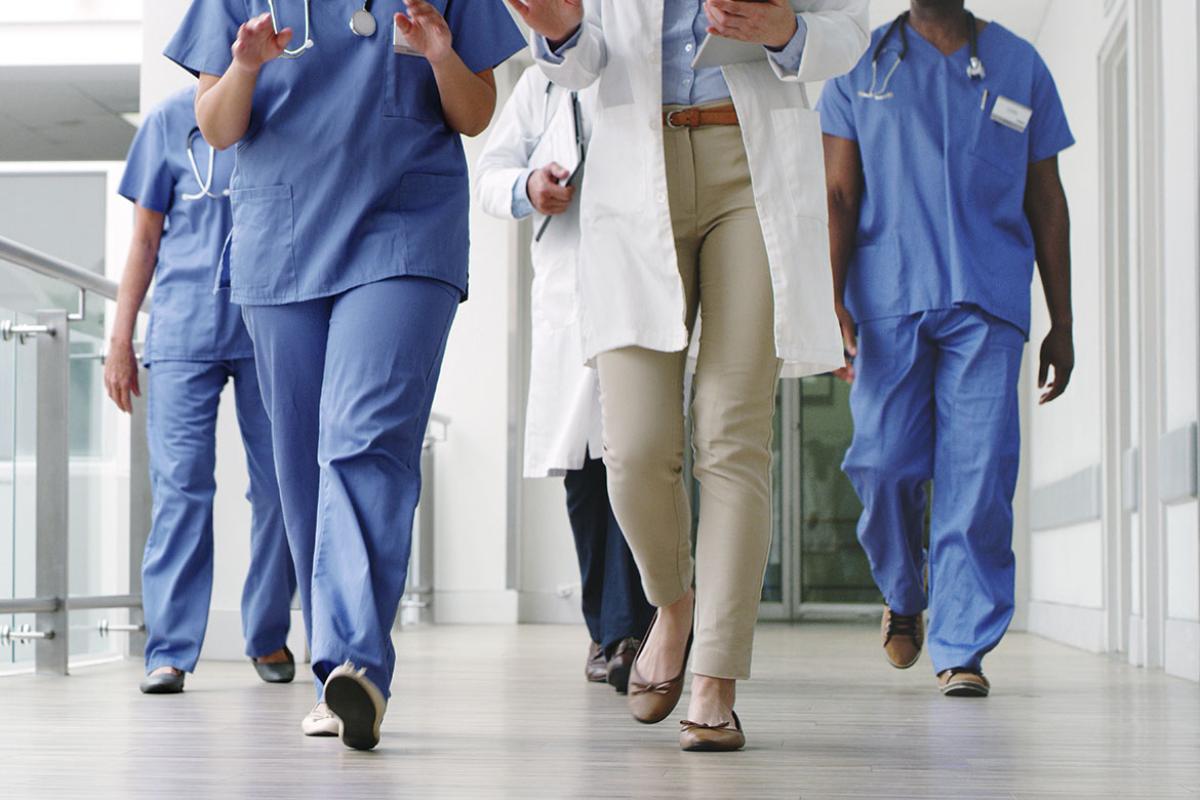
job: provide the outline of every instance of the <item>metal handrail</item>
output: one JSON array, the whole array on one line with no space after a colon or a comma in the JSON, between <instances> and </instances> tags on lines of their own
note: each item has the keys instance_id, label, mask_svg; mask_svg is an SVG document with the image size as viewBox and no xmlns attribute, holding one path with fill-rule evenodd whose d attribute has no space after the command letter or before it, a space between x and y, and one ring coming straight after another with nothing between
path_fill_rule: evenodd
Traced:
<instances>
[{"instance_id":1,"label":"metal handrail","mask_svg":"<svg viewBox=\"0 0 1200 800\"><path fill-rule=\"evenodd\" d=\"M83 290L116 301L119 287L117 283L102 276L4 237L0 235L0 259L11 262L48 277L61 280Z\"/></svg>"}]
</instances>

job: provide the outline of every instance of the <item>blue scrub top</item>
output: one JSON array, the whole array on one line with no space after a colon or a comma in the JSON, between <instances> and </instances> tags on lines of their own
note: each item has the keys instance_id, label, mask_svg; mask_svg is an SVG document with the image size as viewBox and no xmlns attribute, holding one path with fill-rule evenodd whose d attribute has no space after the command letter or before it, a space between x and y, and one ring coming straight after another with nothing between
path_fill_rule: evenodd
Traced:
<instances>
[{"instance_id":1,"label":"blue scrub top","mask_svg":"<svg viewBox=\"0 0 1200 800\"><path fill-rule=\"evenodd\" d=\"M214 282L222 250L232 226L230 202L220 195L228 187L233 165L232 154L214 153L198 133L191 146L202 179L207 179L209 159L215 157L211 193L220 198L183 199L201 189L187 157L189 136L196 127L194 111L194 87L174 94L146 116L132 144L118 193L141 207L164 214L164 233L158 250L151 318L144 351L145 362L160 360L213 361L253 357L253 346L241 319L240 309L230 303L229 290L214 292Z\"/></svg>"},{"instance_id":2,"label":"blue scrub top","mask_svg":"<svg viewBox=\"0 0 1200 800\"><path fill-rule=\"evenodd\" d=\"M370 38L358 37L348 26L352 14L363 7L361 0L310 0L312 48L296 59L277 59L263 66L257 85L248 132L238 144L232 198L234 233L229 253L233 301L246 305L286 304L335 295L357 286L397 276L413 275L442 279L466 295L469 244L467 167L460 135L446 125L431 66L422 58L392 52L392 16L404 8L402 0L381 0L372 6L379 30ZM222 75L231 64L231 47L241 23L268 11L267 0L194 0L164 54L191 72ZM493 68L526 45L501 0L433 0L432 4L444 13L453 35L454 49L473 72ZM300 47L304 37L304 0L276 0L279 25L296 31L290 47Z\"/></svg>"},{"instance_id":3,"label":"blue scrub top","mask_svg":"<svg viewBox=\"0 0 1200 800\"><path fill-rule=\"evenodd\" d=\"M1030 290L1035 257L1033 234L1023 206L1029 165L1054 156L1074 143L1052 76L1033 46L998 24L990 23L979 33L979 52L988 74L982 81L967 77L968 46L947 57L909 26L909 54L891 78L892 99L879 100L858 96L872 85L872 54L887 27L875 31L870 49L853 71L827 84L818 106L824 133L859 143L865 181L855 253L847 278L845 303L858 322L972 304L1028 333L1030 322ZM1001 96L1033 109L1027 128L1021 133L992 120L992 111ZM880 83L895 63L902 45L897 29L880 58L878 68Z\"/></svg>"}]
</instances>

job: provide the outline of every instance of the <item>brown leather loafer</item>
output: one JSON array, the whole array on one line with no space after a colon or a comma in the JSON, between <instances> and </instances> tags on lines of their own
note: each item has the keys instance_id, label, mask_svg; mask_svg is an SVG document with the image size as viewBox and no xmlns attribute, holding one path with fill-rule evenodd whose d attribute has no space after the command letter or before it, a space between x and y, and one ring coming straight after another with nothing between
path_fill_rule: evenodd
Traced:
<instances>
[{"instance_id":1,"label":"brown leather loafer","mask_svg":"<svg viewBox=\"0 0 1200 800\"><path fill-rule=\"evenodd\" d=\"M683 751L700 752L728 752L740 750L745 746L746 740L741 724L736 712L732 712L733 722L725 722L715 725L706 725L685 720L681 723L680 746Z\"/></svg>"},{"instance_id":2,"label":"brown leather loafer","mask_svg":"<svg viewBox=\"0 0 1200 800\"><path fill-rule=\"evenodd\" d=\"M990 681L979 672L972 670L955 668L943 671L938 676L939 689L943 695L955 697L986 697L990 692Z\"/></svg>"},{"instance_id":3,"label":"brown leather loafer","mask_svg":"<svg viewBox=\"0 0 1200 800\"><path fill-rule=\"evenodd\" d=\"M607 681L618 693L623 694L627 693L630 673L636 654L640 646L640 640L630 637L619 642L612 656L607 663Z\"/></svg>"},{"instance_id":4,"label":"brown leather loafer","mask_svg":"<svg viewBox=\"0 0 1200 800\"><path fill-rule=\"evenodd\" d=\"M684 686L687 663L695 632L689 634L682 665L676 677L659 683L653 683L644 678L638 671L637 660L650 636L658 617L656 613L635 655L628 678L628 700L630 711L636 720L645 724L655 724L669 716L680 700Z\"/></svg>"},{"instance_id":5,"label":"brown leather loafer","mask_svg":"<svg viewBox=\"0 0 1200 800\"><path fill-rule=\"evenodd\" d=\"M589 646L585 668L585 677L588 682L604 683L607 679L607 664L602 645L593 641Z\"/></svg>"},{"instance_id":6,"label":"brown leather loafer","mask_svg":"<svg viewBox=\"0 0 1200 800\"><path fill-rule=\"evenodd\" d=\"M881 635L885 654L890 664L897 669L907 669L914 665L919 658L923 647L924 633L924 622L922 614L912 615L900 615L885 607L881 622Z\"/></svg>"}]
</instances>

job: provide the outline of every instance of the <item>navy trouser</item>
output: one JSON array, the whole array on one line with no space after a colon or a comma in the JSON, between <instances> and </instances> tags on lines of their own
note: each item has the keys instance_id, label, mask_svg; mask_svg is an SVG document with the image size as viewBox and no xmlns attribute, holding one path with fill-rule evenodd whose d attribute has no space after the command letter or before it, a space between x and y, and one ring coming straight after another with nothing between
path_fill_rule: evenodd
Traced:
<instances>
[{"instance_id":1,"label":"navy trouser","mask_svg":"<svg viewBox=\"0 0 1200 800\"><path fill-rule=\"evenodd\" d=\"M602 459L587 459L581 469L566 472L565 480L568 513L576 545L582 584L582 609L592 640L601 644L609 655L614 647L626 638L642 638L655 611L645 597L636 564L615 517L609 500L606 470Z\"/></svg>"}]
</instances>

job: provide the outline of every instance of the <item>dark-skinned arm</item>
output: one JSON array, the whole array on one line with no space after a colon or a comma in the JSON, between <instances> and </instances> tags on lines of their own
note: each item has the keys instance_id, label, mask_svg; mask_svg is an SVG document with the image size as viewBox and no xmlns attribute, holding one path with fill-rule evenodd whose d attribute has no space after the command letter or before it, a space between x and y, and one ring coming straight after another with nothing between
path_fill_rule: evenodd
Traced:
<instances>
[{"instance_id":1,"label":"dark-skinned arm","mask_svg":"<svg viewBox=\"0 0 1200 800\"><path fill-rule=\"evenodd\" d=\"M1038 381L1038 387L1045 390L1040 399L1040 405L1052 402L1064 393L1070 381L1074 366L1074 360L1069 207L1060 176L1057 156L1030 165L1025 196L1025 211L1033 232L1037 262L1050 317L1051 329L1041 345ZM1053 366L1053 379L1049 374Z\"/></svg>"},{"instance_id":2,"label":"dark-skinned arm","mask_svg":"<svg viewBox=\"0 0 1200 800\"><path fill-rule=\"evenodd\" d=\"M857 355L856 324L843 302L849 268L856 246L860 207L864 184L861 157L858 142L826 134L823 138L826 167L832 266L834 291L834 305L841 331L847 356L846 366L834 374L841 379L852 383L854 375L851 359Z\"/></svg>"}]
</instances>

